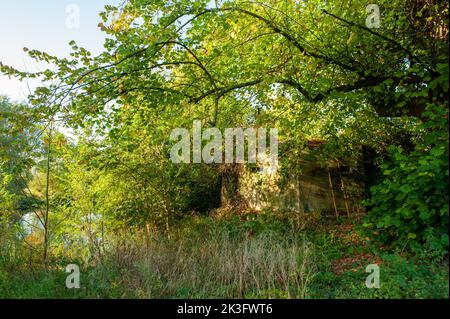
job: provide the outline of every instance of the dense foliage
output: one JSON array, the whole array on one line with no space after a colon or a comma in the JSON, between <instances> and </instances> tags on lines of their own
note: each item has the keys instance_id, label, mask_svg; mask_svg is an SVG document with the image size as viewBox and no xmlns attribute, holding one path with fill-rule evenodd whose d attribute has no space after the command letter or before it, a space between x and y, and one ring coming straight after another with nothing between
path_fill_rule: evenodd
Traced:
<instances>
[{"instance_id":1,"label":"dense foliage","mask_svg":"<svg viewBox=\"0 0 450 319\"><path fill-rule=\"evenodd\" d=\"M43 82L22 106L0 97L0 296L20 297L25 290L42 297L52 297L51 288L60 281L62 268L71 261L83 264L89 284L71 297L291 297L305 298L342 297L448 297L448 269L448 203L448 1L377 1L381 14L380 27L372 28L366 25L366 1L207 0L130 0L117 7L106 6L98 26L107 34L103 52L96 57L73 41L71 58L59 58L40 51L23 48L34 60L50 65L45 71L30 74L0 63L2 73L24 80L34 78ZM174 164L170 159L170 132L175 128L191 128L194 120L200 120L204 128L255 127L277 127L280 141L280 173L285 176L299 174L302 157L310 139L326 141L325 146L311 155L319 161L338 161L344 158L356 166L370 165L371 171L360 169L367 188L364 217L335 220L320 212L310 212L318 220L299 230L298 217L281 212L253 214L235 200L221 207L225 181L233 181L234 167L217 164ZM386 264L385 285L380 291L369 291L364 287L363 260L339 272L335 267L353 254ZM352 226L345 234L333 235L343 225ZM69 296L63 285L57 289L56 296ZM27 267L34 270L20 284ZM347 236L357 236L357 241L345 242ZM437 291L429 287L440 282Z\"/></svg>"}]
</instances>

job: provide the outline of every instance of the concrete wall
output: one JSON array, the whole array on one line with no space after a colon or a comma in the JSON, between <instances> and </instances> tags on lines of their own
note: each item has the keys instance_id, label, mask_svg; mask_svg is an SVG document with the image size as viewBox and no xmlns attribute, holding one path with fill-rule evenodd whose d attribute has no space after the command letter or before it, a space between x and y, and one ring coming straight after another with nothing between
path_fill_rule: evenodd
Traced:
<instances>
[{"instance_id":1,"label":"concrete wall","mask_svg":"<svg viewBox=\"0 0 450 319\"><path fill-rule=\"evenodd\" d=\"M278 167L274 170L267 169L264 165L260 165L260 170L251 169L247 166L242 168L239 179L239 193L246 202L249 208L259 211L265 208L302 213L319 212L324 212L335 215L337 210L339 215L355 214L363 211L362 202L364 185L354 177L356 168L349 167L342 164L338 167L337 162L320 163L306 160L301 160L298 172L290 172L284 177L280 176L280 168ZM330 176L332 187L330 188Z\"/></svg>"}]
</instances>

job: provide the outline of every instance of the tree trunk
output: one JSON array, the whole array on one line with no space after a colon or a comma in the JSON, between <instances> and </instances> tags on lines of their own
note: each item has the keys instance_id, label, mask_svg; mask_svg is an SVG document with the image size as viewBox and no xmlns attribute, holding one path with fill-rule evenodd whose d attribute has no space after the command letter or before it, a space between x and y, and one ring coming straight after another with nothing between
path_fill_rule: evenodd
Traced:
<instances>
[{"instance_id":1,"label":"tree trunk","mask_svg":"<svg viewBox=\"0 0 450 319\"><path fill-rule=\"evenodd\" d=\"M44 241L43 258L43 262L46 266L47 265L48 259L48 240L49 242L48 233L48 228L49 206L49 191L50 169L51 152L52 134L53 124L51 121L49 128L48 138L47 159L46 185L46 189L45 193L46 199L46 205L44 217Z\"/></svg>"}]
</instances>

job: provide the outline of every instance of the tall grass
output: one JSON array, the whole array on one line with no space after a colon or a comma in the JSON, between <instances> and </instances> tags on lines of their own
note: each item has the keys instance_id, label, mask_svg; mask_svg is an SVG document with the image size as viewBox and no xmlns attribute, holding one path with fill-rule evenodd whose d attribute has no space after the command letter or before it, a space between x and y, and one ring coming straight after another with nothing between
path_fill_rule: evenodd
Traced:
<instances>
[{"instance_id":1,"label":"tall grass","mask_svg":"<svg viewBox=\"0 0 450 319\"><path fill-rule=\"evenodd\" d=\"M167 240L161 237L155 237L145 246L135 243L122 244L116 248L113 259L121 274L121 284L131 291L137 292L139 297L150 298L306 298L308 293L308 286L315 273L313 258L313 250L311 244L292 235L281 237L269 232L251 236L232 236L226 231L212 232L203 238Z\"/></svg>"},{"instance_id":2,"label":"tall grass","mask_svg":"<svg viewBox=\"0 0 450 319\"><path fill-rule=\"evenodd\" d=\"M125 228L123 233L117 232L111 233L98 247L70 246L70 256L53 249L49 265L42 265L40 250L35 252L17 241L0 240L0 298L448 298L448 260L438 264L427 261L409 260L397 254L379 255L376 260L381 260L382 281L380 289L368 289L365 285L366 276L365 265L376 261L366 260L359 264L356 257L362 255L356 251L370 252L368 247L356 246L343 237L321 233L295 231L289 223L261 223L256 220L240 221L227 221L205 218L180 224L168 239L164 234L144 235L139 230ZM79 264L81 273L80 289L66 289L65 282L67 275L64 268L71 263ZM336 273L336 266L345 266L345 273ZM354 258L356 262L348 265L342 261Z\"/></svg>"}]
</instances>

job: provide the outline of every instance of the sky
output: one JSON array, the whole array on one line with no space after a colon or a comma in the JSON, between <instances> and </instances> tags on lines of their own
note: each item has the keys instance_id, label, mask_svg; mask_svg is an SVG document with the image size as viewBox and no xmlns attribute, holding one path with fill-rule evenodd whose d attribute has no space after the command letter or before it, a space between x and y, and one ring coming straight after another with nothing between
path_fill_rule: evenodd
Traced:
<instances>
[{"instance_id":1,"label":"sky","mask_svg":"<svg viewBox=\"0 0 450 319\"><path fill-rule=\"evenodd\" d=\"M17 69L27 71L36 71L45 69L46 65L37 63L28 57L23 48L42 50L58 57L67 57L70 52L69 42L74 39L80 47L84 47L94 54L100 53L103 46L104 35L97 26L100 21L99 13L106 4L115 5L124 1L114 0L74 0L70 1L62 0L1 0L0 15L0 61ZM31 90L39 84L38 82L23 83L0 74L0 95L6 95L15 101L25 101L30 87Z\"/></svg>"}]
</instances>

